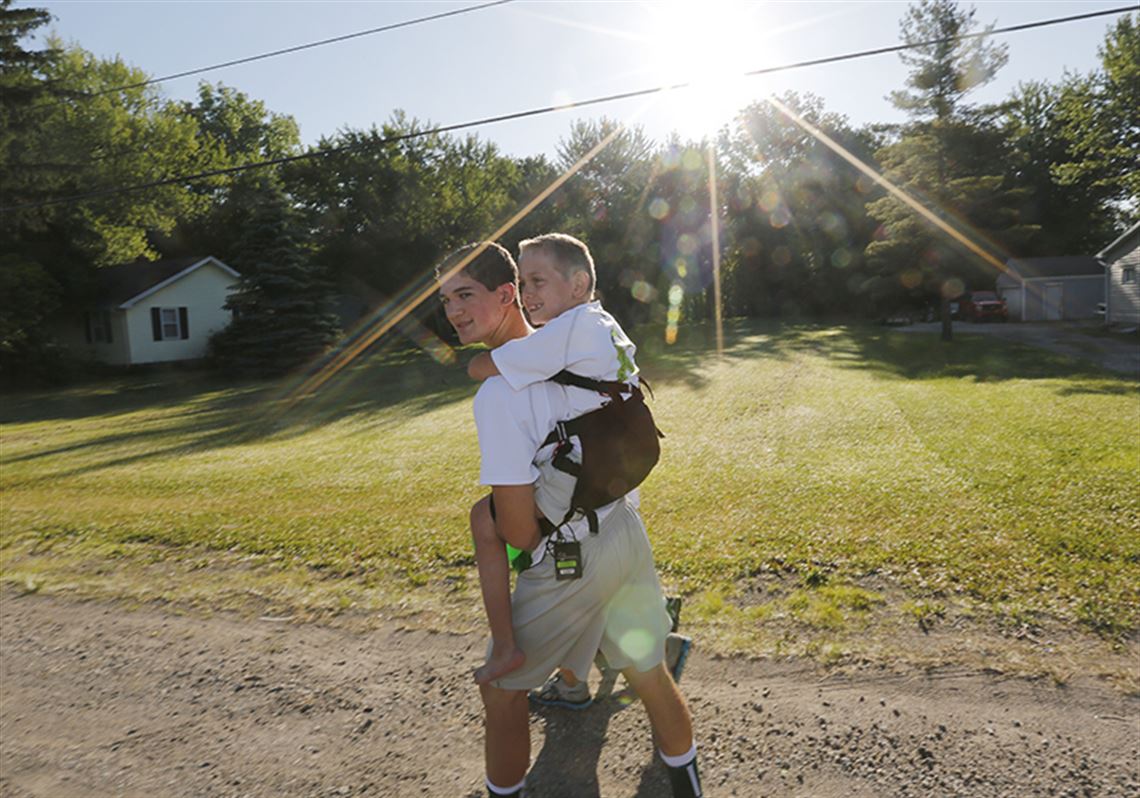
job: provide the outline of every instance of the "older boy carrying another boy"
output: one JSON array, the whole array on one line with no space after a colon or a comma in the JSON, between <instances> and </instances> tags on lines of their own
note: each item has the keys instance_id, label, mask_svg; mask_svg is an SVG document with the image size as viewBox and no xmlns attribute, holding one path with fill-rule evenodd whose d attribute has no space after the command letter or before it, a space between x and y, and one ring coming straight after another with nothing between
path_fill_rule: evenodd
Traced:
<instances>
[{"instance_id":1,"label":"older boy carrying another boy","mask_svg":"<svg viewBox=\"0 0 1140 798\"><path fill-rule=\"evenodd\" d=\"M503 552L502 540L532 553L534 565L520 574L512 600L513 631L523 662L505 675L481 684L486 723L487 788L492 796L520 796L529 762L530 745L526 690L536 687L556 668L563 667L584 678L598 649L622 672L647 709L661 757L668 766L674 795L685 798L701 795L690 714L662 662L669 624L646 533L635 506L628 496L597 510L598 534L590 534L584 520L572 520L564 532L580 541L582 569L576 579L558 580L537 518L562 519L569 508L576 479L551 466L551 455L542 443L552 426L597 408L600 398L588 391L541 380L516 391L503 376L486 379L475 397L474 409L481 455L480 482L491 487L498 518L491 520L489 500L481 500L472 511L473 528L493 527ZM532 334L517 300L517 270L508 253L493 244L480 248L463 270L440 284L440 295L448 318L464 343L480 342L495 350ZM512 369L509 356L495 367ZM471 257L470 247L457 255Z\"/></svg>"}]
</instances>

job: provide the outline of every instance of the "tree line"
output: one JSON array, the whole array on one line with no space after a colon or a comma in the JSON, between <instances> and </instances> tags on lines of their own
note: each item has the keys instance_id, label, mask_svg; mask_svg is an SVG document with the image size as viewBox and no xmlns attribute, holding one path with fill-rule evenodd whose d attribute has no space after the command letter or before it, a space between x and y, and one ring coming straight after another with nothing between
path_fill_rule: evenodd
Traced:
<instances>
[{"instance_id":1,"label":"tree line","mask_svg":"<svg viewBox=\"0 0 1140 798\"><path fill-rule=\"evenodd\" d=\"M553 157L512 158L478 136L429 133L431 126L397 111L382 125L340 131L305 149L295 121L231 86L202 82L195 102L170 101L140 70L49 39L44 50L27 49L26 38L50 21L47 11L0 4L0 206L0 362L3 374L42 370L60 356L50 334L52 316L88 303L99 268L144 258L215 254L243 275L230 301L237 320L213 345L219 364L265 374L297 366L332 345L341 333L331 314L335 295L349 293L379 304L404 295L448 250L488 235L608 137L611 142L501 238L508 247L531 235L559 229L587 240L599 265L599 289L608 308L627 324L711 315L713 216L718 221L723 313L784 318L867 316L943 301L966 289L993 286L995 259L1096 252L1136 213L1140 187L1140 16L1124 15L1108 29L1096 71L1021 85L1000 104L971 104L969 92L993 79L1008 58L1004 46L985 39L946 40L981 29L973 11L952 0L921 0L905 10L899 34L907 44L943 40L904 52L908 82L889 96L908 116L906 124L853 126L814 96L792 94L751 104L709 140L652 142L642 130L606 118L573 122ZM991 255L988 262L884 189L870 174L879 174ZM304 155L283 164L122 193L100 191ZM84 201L46 204L51 199L86 194ZM430 306L420 311L423 322L438 323Z\"/></svg>"}]
</instances>

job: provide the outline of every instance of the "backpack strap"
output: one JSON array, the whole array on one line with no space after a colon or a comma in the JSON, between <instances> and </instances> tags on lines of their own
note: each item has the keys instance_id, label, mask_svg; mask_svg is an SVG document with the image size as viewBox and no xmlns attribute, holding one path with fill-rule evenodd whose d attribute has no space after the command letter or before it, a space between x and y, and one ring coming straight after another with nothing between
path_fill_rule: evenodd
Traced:
<instances>
[{"instance_id":1,"label":"backpack strap","mask_svg":"<svg viewBox=\"0 0 1140 798\"><path fill-rule=\"evenodd\" d=\"M597 380L578 375L566 370L563 370L549 378L549 380L563 385L576 387L612 396L618 396L623 393L633 394L638 391L638 387L626 382Z\"/></svg>"}]
</instances>

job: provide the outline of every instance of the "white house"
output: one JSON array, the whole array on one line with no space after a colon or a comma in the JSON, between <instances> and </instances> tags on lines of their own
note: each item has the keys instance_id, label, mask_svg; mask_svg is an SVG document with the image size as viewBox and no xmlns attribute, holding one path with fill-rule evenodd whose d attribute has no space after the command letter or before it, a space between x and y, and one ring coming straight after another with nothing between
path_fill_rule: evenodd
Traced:
<instances>
[{"instance_id":1,"label":"white house","mask_svg":"<svg viewBox=\"0 0 1140 798\"><path fill-rule=\"evenodd\" d=\"M1012 259L1006 262L1007 270L996 279L997 292L1006 300L1010 321L1052 321L1096 318L1098 306L1104 301L1105 269L1095 256L1061 256Z\"/></svg>"},{"instance_id":2,"label":"white house","mask_svg":"<svg viewBox=\"0 0 1140 798\"><path fill-rule=\"evenodd\" d=\"M1140 278L1137 273L1140 269L1140 221L1098 253L1098 257L1104 264L1106 273L1105 278L1105 321L1109 324L1140 324Z\"/></svg>"},{"instance_id":3,"label":"white house","mask_svg":"<svg viewBox=\"0 0 1140 798\"><path fill-rule=\"evenodd\" d=\"M110 364L129 365L199 359L205 356L209 337L228 325L233 315L224 306L229 292L235 287L241 275L215 257L194 257L153 261L141 260L100 270L97 275L96 300L77 318L70 319L57 330L61 341L73 349Z\"/></svg>"}]
</instances>

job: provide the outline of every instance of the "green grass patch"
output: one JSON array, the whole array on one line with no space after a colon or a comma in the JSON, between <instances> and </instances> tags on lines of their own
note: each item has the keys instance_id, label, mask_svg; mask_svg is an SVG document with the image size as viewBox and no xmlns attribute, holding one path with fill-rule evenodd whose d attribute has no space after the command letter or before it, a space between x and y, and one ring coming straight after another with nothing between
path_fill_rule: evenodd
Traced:
<instances>
[{"instance_id":1,"label":"green grass patch","mask_svg":"<svg viewBox=\"0 0 1140 798\"><path fill-rule=\"evenodd\" d=\"M1119 641L1134 641L1140 624L1140 384L1057 355L967 333L947 345L934 336L863 327L794 327L737 322L728 325L724 356L716 357L708 328L687 328L676 345L666 347L659 329L637 331L641 364L655 391L654 412L664 433L662 461L642 489L642 509L665 583L690 597L685 620L719 626L741 650L769 650L787 624L827 632L859 629L878 611L930 623L957 608L985 617L1048 620ZM3 494L0 566L4 579L39 591L92 579L122 560L141 565L208 560L211 552L283 563L317 583L341 585L353 602L403 595L443 606L470 606L469 618L478 619L466 510L482 493L470 400L475 390L459 369L415 352L380 352L356 362L315 394L294 403L290 383L231 385L178 373L131 377L52 393L10 394L3 399L0 484ZM816 639L811 646L830 659L844 646Z\"/></svg>"}]
</instances>

